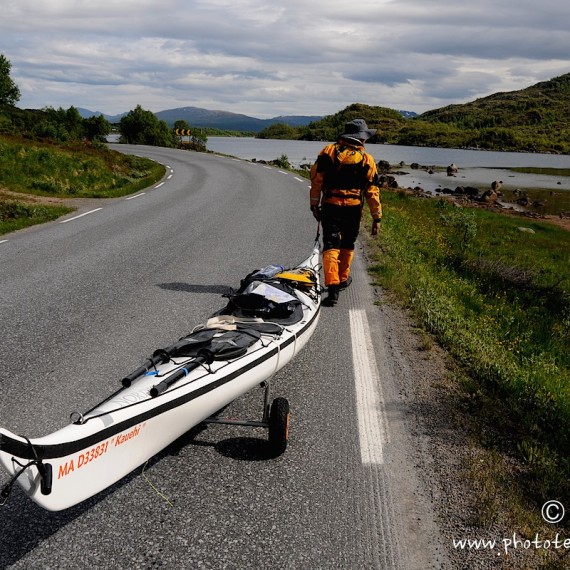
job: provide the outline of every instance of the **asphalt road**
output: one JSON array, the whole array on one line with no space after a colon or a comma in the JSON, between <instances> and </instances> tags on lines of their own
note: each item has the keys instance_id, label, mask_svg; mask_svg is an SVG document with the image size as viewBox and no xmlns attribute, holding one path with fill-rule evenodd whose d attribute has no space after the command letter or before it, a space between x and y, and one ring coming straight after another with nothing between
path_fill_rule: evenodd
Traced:
<instances>
[{"instance_id":1,"label":"asphalt road","mask_svg":"<svg viewBox=\"0 0 570 570\"><path fill-rule=\"evenodd\" d=\"M417 478L397 413L388 406L396 391L397 366L383 348L384 329L378 319L361 254L356 257L353 284L335 309L323 309L319 326L306 348L272 380L272 394L288 398L292 412L289 448L282 457L267 459L264 431L258 428L215 426L195 429L113 487L76 507L55 514L37 507L16 486L7 504L0 508L0 568L90 568L287 569L441 568L444 564L432 512ZM180 338L225 303L221 295L253 269L272 263L292 265L309 255L317 228L309 211L307 181L270 167L224 157L147 147L119 147L123 150L150 157L168 166L163 182L132 197L106 201L46 225L4 236L0 248L0 426L34 438L65 426L72 411L85 411L117 388L121 378L144 361L153 351ZM260 419L263 393L260 388L236 400L226 412L239 418Z\"/></svg>"}]
</instances>

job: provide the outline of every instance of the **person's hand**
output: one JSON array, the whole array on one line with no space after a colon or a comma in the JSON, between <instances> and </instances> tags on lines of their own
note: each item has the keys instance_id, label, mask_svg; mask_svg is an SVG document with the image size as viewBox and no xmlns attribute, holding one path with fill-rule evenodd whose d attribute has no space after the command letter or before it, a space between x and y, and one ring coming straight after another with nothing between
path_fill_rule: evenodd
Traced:
<instances>
[{"instance_id":1,"label":"person's hand","mask_svg":"<svg viewBox=\"0 0 570 570\"><path fill-rule=\"evenodd\" d=\"M315 219L319 222L321 221L321 208L318 206L311 206L311 211Z\"/></svg>"},{"instance_id":2,"label":"person's hand","mask_svg":"<svg viewBox=\"0 0 570 570\"><path fill-rule=\"evenodd\" d=\"M372 228L371 233L372 236L376 236L378 234L379 230L380 223L380 219L376 220L373 220Z\"/></svg>"}]
</instances>

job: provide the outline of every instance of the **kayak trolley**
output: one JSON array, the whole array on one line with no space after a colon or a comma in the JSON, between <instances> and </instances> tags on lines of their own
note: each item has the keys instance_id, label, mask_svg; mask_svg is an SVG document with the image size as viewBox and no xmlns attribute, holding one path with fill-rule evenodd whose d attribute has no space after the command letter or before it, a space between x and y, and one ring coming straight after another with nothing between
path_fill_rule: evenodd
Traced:
<instances>
[{"instance_id":1,"label":"kayak trolley","mask_svg":"<svg viewBox=\"0 0 570 570\"><path fill-rule=\"evenodd\" d=\"M268 439L271 452L273 456L279 456L286 450L288 442L290 418L290 408L288 400L282 397L275 398L270 404L270 381L266 380L260 383L260 387L264 388L264 393L263 412L261 420L243 420L232 418L221 418L217 416L212 416L204 420L203 423L208 424L220 424L264 428L268 430Z\"/></svg>"}]
</instances>

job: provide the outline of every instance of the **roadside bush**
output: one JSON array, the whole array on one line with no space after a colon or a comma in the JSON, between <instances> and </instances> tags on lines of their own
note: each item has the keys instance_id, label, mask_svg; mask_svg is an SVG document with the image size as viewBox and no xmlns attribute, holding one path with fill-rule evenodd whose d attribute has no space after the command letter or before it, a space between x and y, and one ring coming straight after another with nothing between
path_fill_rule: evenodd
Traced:
<instances>
[{"instance_id":1,"label":"roadside bush","mask_svg":"<svg viewBox=\"0 0 570 570\"><path fill-rule=\"evenodd\" d=\"M272 161L272 165L273 164L280 168L287 169L291 169L291 165L289 161L288 157L286 154L282 154L279 158Z\"/></svg>"}]
</instances>

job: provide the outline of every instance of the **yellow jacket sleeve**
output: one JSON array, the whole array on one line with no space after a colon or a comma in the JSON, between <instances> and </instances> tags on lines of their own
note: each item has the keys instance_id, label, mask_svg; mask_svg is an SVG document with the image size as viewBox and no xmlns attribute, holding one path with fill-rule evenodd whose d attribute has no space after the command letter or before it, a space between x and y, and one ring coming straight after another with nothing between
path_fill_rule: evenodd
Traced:
<instances>
[{"instance_id":1,"label":"yellow jacket sleeve","mask_svg":"<svg viewBox=\"0 0 570 570\"><path fill-rule=\"evenodd\" d=\"M334 145L327 145L319 154L316 161L313 165L310 172L311 181L310 196L310 206L318 206L320 203L323 187L325 174L321 165L321 161L331 156L334 152Z\"/></svg>"},{"instance_id":2,"label":"yellow jacket sleeve","mask_svg":"<svg viewBox=\"0 0 570 570\"><path fill-rule=\"evenodd\" d=\"M378 179L377 168L375 160L370 154L366 153L366 158L369 165L368 178L370 183L364 194L371 215L373 219L381 219L382 215L382 208L380 198L380 189Z\"/></svg>"}]
</instances>

